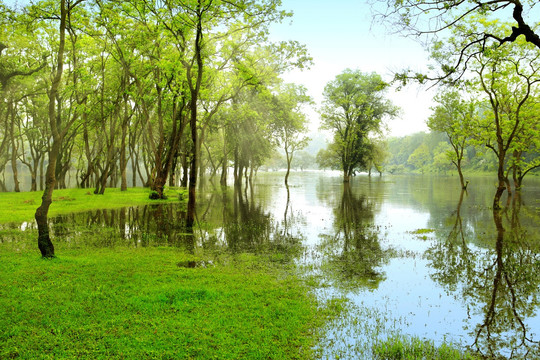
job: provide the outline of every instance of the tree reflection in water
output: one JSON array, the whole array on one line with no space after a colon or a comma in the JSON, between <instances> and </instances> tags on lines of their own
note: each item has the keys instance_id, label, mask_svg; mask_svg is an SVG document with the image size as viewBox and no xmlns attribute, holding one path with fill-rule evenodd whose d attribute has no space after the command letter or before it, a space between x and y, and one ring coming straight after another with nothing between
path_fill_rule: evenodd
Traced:
<instances>
[{"instance_id":1,"label":"tree reflection in water","mask_svg":"<svg viewBox=\"0 0 540 360\"><path fill-rule=\"evenodd\" d=\"M529 320L534 319L539 306L538 289L540 282L540 262L538 234L528 234L520 225L520 200L515 201L505 210L492 210L494 231L476 234L469 232L464 228L460 210L463 198L462 192L455 214L454 224L448 235L435 244L426 254L436 272L432 276L435 280L453 291L461 291L468 308L470 318L479 319L478 323L470 330L474 349L490 359L504 358L517 359L531 359L540 357L538 334L531 333ZM483 249L469 244L473 236L492 244L491 248ZM496 241L488 239L481 239L487 236Z\"/></svg>"},{"instance_id":2,"label":"tree reflection in water","mask_svg":"<svg viewBox=\"0 0 540 360\"><path fill-rule=\"evenodd\" d=\"M51 229L61 246L80 246L99 247L130 246L134 247L157 246L169 246L182 247L188 250L194 246L192 234L185 231L182 220L185 216L185 209L177 204L156 204L147 206L113 209L104 209L58 216L51 218Z\"/></svg>"},{"instance_id":3,"label":"tree reflection in water","mask_svg":"<svg viewBox=\"0 0 540 360\"><path fill-rule=\"evenodd\" d=\"M325 269L329 278L334 282L333 286L353 289L359 286L377 287L379 282L384 278L377 268L381 266L387 257L387 251L382 249L379 240L379 230L374 224L374 204L365 196L355 196L350 186L344 183L343 192L340 204L335 210L334 225L335 235L323 235L323 241L320 246L320 250L326 262L322 265Z\"/></svg>"},{"instance_id":4,"label":"tree reflection in water","mask_svg":"<svg viewBox=\"0 0 540 360\"><path fill-rule=\"evenodd\" d=\"M222 188L221 192L213 195L201 201L201 206L205 208L211 208L215 210L206 212L200 218L202 227L206 230L198 236L201 241L201 245L208 251L236 253L251 252L268 255L270 259L285 262L292 261L302 250L303 235L299 233L292 234L287 228L297 220L289 209L290 205L287 201L283 222L279 222L267 208L260 197L256 197L252 184L247 184L247 189L237 185L230 188ZM215 211L219 206L222 211Z\"/></svg>"}]
</instances>

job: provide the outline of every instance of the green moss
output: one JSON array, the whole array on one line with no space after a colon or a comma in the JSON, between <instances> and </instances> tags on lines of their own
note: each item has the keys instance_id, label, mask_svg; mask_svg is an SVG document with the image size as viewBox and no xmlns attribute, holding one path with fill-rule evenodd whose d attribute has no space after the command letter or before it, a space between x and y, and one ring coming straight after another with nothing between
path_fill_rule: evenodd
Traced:
<instances>
[{"instance_id":1,"label":"green moss","mask_svg":"<svg viewBox=\"0 0 540 360\"><path fill-rule=\"evenodd\" d=\"M91 249L66 251L56 260L43 260L34 253L26 252L15 253L0 247L0 345L0 358L34 359L38 358L155 359L269 359L312 358L318 331L328 314L318 308L314 297L304 283L294 276L288 267L269 263L254 255L223 256L213 259L202 259L173 248ZM186 262L203 263L208 265L192 268L178 265ZM327 311L337 312L335 305Z\"/></svg>"},{"instance_id":2,"label":"green moss","mask_svg":"<svg viewBox=\"0 0 540 360\"><path fill-rule=\"evenodd\" d=\"M117 188L107 188L103 195L94 195L92 189L67 189L55 190L53 194L53 200L48 215L53 216L97 209L109 209L122 207L164 202L178 202L180 197L184 198L185 189L181 188L169 188L165 193L170 198L167 200L149 200L150 189L144 188L130 188L126 191L121 191ZM35 211L41 203L42 192L24 192L18 193L10 192L0 193L0 203L9 205L0 208L0 223L19 222L29 221L33 220Z\"/></svg>"}]
</instances>

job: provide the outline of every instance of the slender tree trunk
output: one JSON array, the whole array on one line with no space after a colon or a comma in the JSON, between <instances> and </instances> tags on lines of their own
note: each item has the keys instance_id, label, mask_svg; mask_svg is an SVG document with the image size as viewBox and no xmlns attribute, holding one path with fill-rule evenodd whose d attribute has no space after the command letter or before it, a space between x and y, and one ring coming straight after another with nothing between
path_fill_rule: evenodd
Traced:
<instances>
[{"instance_id":1,"label":"slender tree trunk","mask_svg":"<svg viewBox=\"0 0 540 360\"><path fill-rule=\"evenodd\" d=\"M285 178L285 184L288 189L288 180L290 172L291 164L292 160L292 156L287 149L287 144L286 142L285 149L287 165L287 168Z\"/></svg>"},{"instance_id":2,"label":"slender tree trunk","mask_svg":"<svg viewBox=\"0 0 540 360\"><path fill-rule=\"evenodd\" d=\"M63 71L63 62L65 42L66 22L67 13L66 4L66 0L61 0L61 4L59 34L59 46L57 60L57 68L51 86L49 93L49 97L48 116L53 140L49 154L49 162L47 167L44 193L43 193L41 205L36 210L35 217L38 228L38 246L43 258L55 258L54 247L50 237L48 225L48 213L50 205L52 202L52 196L56 182L55 172L56 170L56 164L61 148L61 144L63 137L63 130L59 129L56 116L56 100L59 89Z\"/></svg>"},{"instance_id":3,"label":"slender tree trunk","mask_svg":"<svg viewBox=\"0 0 540 360\"><path fill-rule=\"evenodd\" d=\"M44 164L45 156L41 156L40 163L40 167L39 186L39 190L44 190Z\"/></svg>"},{"instance_id":4,"label":"slender tree trunk","mask_svg":"<svg viewBox=\"0 0 540 360\"><path fill-rule=\"evenodd\" d=\"M199 147L199 143L197 127L197 105L203 72L203 65L201 49L202 45L202 17L201 0L197 0L197 16L198 14L195 44L195 55L197 66L196 83L190 85L191 98L190 101L190 118L191 136L193 149L189 177L188 200L186 220L186 225L188 229L192 228L195 220L196 202L196 193L198 156L197 151ZM191 71L188 71L188 78L189 77ZM191 70L190 66L188 69Z\"/></svg>"},{"instance_id":5,"label":"slender tree trunk","mask_svg":"<svg viewBox=\"0 0 540 360\"><path fill-rule=\"evenodd\" d=\"M187 154L184 152L182 155L181 160L182 158L182 175L181 182L180 186L186 188L187 188L188 182L188 176L189 170Z\"/></svg>"},{"instance_id":6,"label":"slender tree trunk","mask_svg":"<svg viewBox=\"0 0 540 360\"><path fill-rule=\"evenodd\" d=\"M11 163L12 170L14 185L14 191L16 192L20 192L20 183L18 179L17 155L17 147L18 146L14 145L12 146ZM13 136L12 141L13 144L17 143L16 142L16 140Z\"/></svg>"},{"instance_id":7,"label":"slender tree trunk","mask_svg":"<svg viewBox=\"0 0 540 360\"><path fill-rule=\"evenodd\" d=\"M11 114L11 120L10 133L12 149L11 150L11 162L12 172L14 184L14 192L20 192L20 184L18 179L17 156L18 151L17 142L15 135L15 111L13 101L9 99L8 106L8 110Z\"/></svg>"},{"instance_id":8,"label":"slender tree trunk","mask_svg":"<svg viewBox=\"0 0 540 360\"><path fill-rule=\"evenodd\" d=\"M169 176L169 186L172 187L176 186L176 174L178 159L178 153L176 152L173 156L170 173Z\"/></svg>"},{"instance_id":9,"label":"slender tree trunk","mask_svg":"<svg viewBox=\"0 0 540 360\"><path fill-rule=\"evenodd\" d=\"M461 166L461 159L458 157L456 165L460 181L461 187L464 190L466 190L467 186L465 182L464 177Z\"/></svg>"},{"instance_id":10,"label":"slender tree trunk","mask_svg":"<svg viewBox=\"0 0 540 360\"><path fill-rule=\"evenodd\" d=\"M31 191L37 191L37 173L40 159L38 158L34 158L33 161L33 168L31 171Z\"/></svg>"},{"instance_id":11,"label":"slender tree trunk","mask_svg":"<svg viewBox=\"0 0 540 360\"><path fill-rule=\"evenodd\" d=\"M220 181L220 185L223 186L227 186L227 177L228 161L227 152L226 139L224 134L223 139L224 140L223 147L223 151L222 168Z\"/></svg>"},{"instance_id":12,"label":"slender tree trunk","mask_svg":"<svg viewBox=\"0 0 540 360\"><path fill-rule=\"evenodd\" d=\"M191 137L193 144L193 149L189 172L188 200L186 223L187 228L192 228L195 220L196 191L197 177L198 173L197 169L198 153L197 155L198 141L198 137L196 123L197 125L197 118L196 114L197 108L195 101L192 100L193 103L191 111L192 111L191 119L190 123L191 127Z\"/></svg>"},{"instance_id":13,"label":"slender tree trunk","mask_svg":"<svg viewBox=\"0 0 540 360\"><path fill-rule=\"evenodd\" d=\"M346 170L344 170L343 173L343 182L345 183L349 183L350 181L350 175L348 171Z\"/></svg>"},{"instance_id":14,"label":"slender tree trunk","mask_svg":"<svg viewBox=\"0 0 540 360\"><path fill-rule=\"evenodd\" d=\"M493 205L493 209L497 210L501 209L500 201L503 194L506 189L506 177L504 173L504 153L499 152L498 159L498 170L497 172L498 184L494 198Z\"/></svg>"},{"instance_id":15,"label":"slender tree trunk","mask_svg":"<svg viewBox=\"0 0 540 360\"><path fill-rule=\"evenodd\" d=\"M121 191L127 191L127 174L126 172L127 168L126 145L127 128L123 127L122 132L121 144L120 149L120 162L121 184Z\"/></svg>"},{"instance_id":16,"label":"slender tree trunk","mask_svg":"<svg viewBox=\"0 0 540 360\"><path fill-rule=\"evenodd\" d=\"M238 182L238 177L239 169L240 165L239 162L238 145L235 146L234 155L234 170L233 168L234 185L236 186Z\"/></svg>"},{"instance_id":17,"label":"slender tree trunk","mask_svg":"<svg viewBox=\"0 0 540 360\"><path fill-rule=\"evenodd\" d=\"M38 247L41 252L41 255L45 258L52 258L55 256L53 243L50 238L48 223L48 211L52 201L52 196L56 182L55 174L56 164L56 160L60 151L60 139L53 139L53 143L49 155L49 163L47 167L45 178L45 189L42 198L42 202L36 211L35 216L38 228Z\"/></svg>"},{"instance_id":18,"label":"slender tree trunk","mask_svg":"<svg viewBox=\"0 0 540 360\"><path fill-rule=\"evenodd\" d=\"M136 157L134 153L132 153L130 157L131 161L132 175L132 187L136 187L136 180L137 170L136 161Z\"/></svg>"}]
</instances>

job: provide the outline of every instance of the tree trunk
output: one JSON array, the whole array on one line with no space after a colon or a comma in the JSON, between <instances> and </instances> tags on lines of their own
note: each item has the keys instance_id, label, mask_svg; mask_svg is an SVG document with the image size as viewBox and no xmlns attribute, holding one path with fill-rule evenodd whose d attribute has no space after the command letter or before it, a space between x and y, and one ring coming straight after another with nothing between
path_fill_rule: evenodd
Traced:
<instances>
[{"instance_id":1,"label":"tree trunk","mask_svg":"<svg viewBox=\"0 0 540 360\"><path fill-rule=\"evenodd\" d=\"M220 181L220 185L223 186L227 186L227 174L228 162L227 149L225 135L223 137L223 153L221 174Z\"/></svg>"},{"instance_id":2,"label":"tree trunk","mask_svg":"<svg viewBox=\"0 0 540 360\"><path fill-rule=\"evenodd\" d=\"M497 210L501 209L500 201L503 194L506 189L506 178L504 174L503 168L504 167L499 164L498 169L498 184L493 203L493 210ZM501 160L499 160L500 164Z\"/></svg>"},{"instance_id":3,"label":"tree trunk","mask_svg":"<svg viewBox=\"0 0 540 360\"><path fill-rule=\"evenodd\" d=\"M458 158L457 163L456 165L460 181L461 187L464 191L465 190L467 189L467 185L465 182L461 166L461 159Z\"/></svg>"},{"instance_id":4,"label":"tree trunk","mask_svg":"<svg viewBox=\"0 0 540 360\"><path fill-rule=\"evenodd\" d=\"M290 170L291 166L293 153L288 151L287 146L288 148L287 142L285 142L285 151L287 164L287 168L285 178L285 185L288 189L288 179L290 174Z\"/></svg>"},{"instance_id":5,"label":"tree trunk","mask_svg":"<svg viewBox=\"0 0 540 360\"><path fill-rule=\"evenodd\" d=\"M33 161L33 169L31 169L31 190L29 191L37 191L37 172L39 164L39 158L35 158Z\"/></svg>"},{"instance_id":6,"label":"tree trunk","mask_svg":"<svg viewBox=\"0 0 540 360\"><path fill-rule=\"evenodd\" d=\"M343 175L343 182L345 183L349 183L350 181L350 173L346 170L344 170Z\"/></svg>"},{"instance_id":7,"label":"tree trunk","mask_svg":"<svg viewBox=\"0 0 540 360\"><path fill-rule=\"evenodd\" d=\"M172 187L176 186L176 175L178 159L178 153L176 152L173 157L172 162L172 164L169 176L169 186Z\"/></svg>"},{"instance_id":8,"label":"tree trunk","mask_svg":"<svg viewBox=\"0 0 540 360\"><path fill-rule=\"evenodd\" d=\"M57 157L60 151L60 145L61 139L55 138L54 137L52 146L49 155L49 161L46 172L45 179L45 189L42 198L42 202L36 211L35 216L38 228L38 247L43 258L55 258L54 247L50 237L48 225L48 213L50 205L52 202L52 196L56 182L55 174Z\"/></svg>"},{"instance_id":9,"label":"tree trunk","mask_svg":"<svg viewBox=\"0 0 540 360\"><path fill-rule=\"evenodd\" d=\"M196 191L197 177L198 173L197 168L197 143L198 141L196 123L196 104L194 112L192 107L193 113L191 117L191 136L193 144L193 151L189 171L188 203L187 210L186 225L188 229L192 228L195 220Z\"/></svg>"},{"instance_id":10,"label":"tree trunk","mask_svg":"<svg viewBox=\"0 0 540 360\"><path fill-rule=\"evenodd\" d=\"M132 187L136 187L136 181L137 169L135 157L135 154L131 154L130 159L131 159L132 177Z\"/></svg>"},{"instance_id":11,"label":"tree trunk","mask_svg":"<svg viewBox=\"0 0 540 360\"><path fill-rule=\"evenodd\" d=\"M189 171L188 166L188 159L186 153L183 153L181 158L182 160L182 175L181 182L180 186L186 188L187 188L188 182L188 175Z\"/></svg>"},{"instance_id":12,"label":"tree trunk","mask_svg":"<svg viewBox=\"0 0 540 360\"><path fill-rule=\"evenodd\" d=\"M48 116L53 140L51 148L49 152L49 162L47 167L44 191L41 204L36 210L35 217L38 228L38 246L43 258L55 258L54 247L50 237L48 225L48 213L50 205L52 202L52 196L56 182L55 172L56 170L56 163L60 152L64 131L58 128L58 123L56 117L56 99L59 89L63 71L63 62L65 42L66 22L67 15L66 0L62 0L61 4L59 34L59 46L57 60L57 67L48 96L49 94Z\"/></svg>"},{"instance_id":13,"label":"tree trunk","mask_svg":"<svg viewBox=\"0 0 540 360\"><path fill-rule=\"evenodd\" d=\"M196 190L198 170L197 168L198 162L198 155L197 150L199 147L199 143L197 125L197 103L202 80L203 68L202 55L201 51L202 43L202 19L201 0L198 0L197 5L197 16L198 14L195 44L195 55L197 66L196 84L190 83L190 90L191 94L190 105L190 121L192 145L192 154L189 177L188 198L186 221L186 226L189 230L192 228L195 220L196 202ZM188 68L188 78L192 68Z\"/></svg>"},{"instance_id":14,"label":"tree trunk","mask_svg":"<svg viewBox=\"0 0 540 360\"><path fill-rule=\"evenodd\" d=\"M121 184L121 191L127 191L127 172L126 174L127 166L126 147L126 143L127 129L123 126L122 133L120 152L120 162Z\"/></svg>"},{"instance_id":15,"label":"tree trunk","mask_svg":"<svg viewBox=\"0 0 540 360\"><path fill-rule=\"evenodd\" d=\"M290 173L291 161L288 155L287 156L287 168L285 176L285 184L287 188L288 186L288 180Z\"/></svg>"},{"instance_id":16,"label":"tree trunk","mask_svg":"<svg viewBox=\"0 0 540 360\"><path fill-rule=\"evenodd\" d=\"M16 192L20 192L20 183L18 179L17 157L17 149L16 145L13 145L12 148L11 164L13 177L14 185L14 191ZM15 138L13 136L12 141L12 143L15 144L16 142Z\"/></svg>"},{"instance_id":17,"label":"tree trunk","mask_svg":"<svg viewBox=\"0 0 540 360\"><path fill-rule=\"evenodd\" d=\"M44 190L44 161L45 157L43 156L41 156L40 163L40 168L39 185L39 190Z\"/></svg>"},{"instance_id":18,"label":"tree trunk","mask_svg":"<svg viewBox=\"0 0 540 360\"><path fill-rule=\"evenodd\" d=\"M8 110L11 114L11 120L10 133L12 149L11 152L11 162L12 172L14 184L14 192L20 192L20 184L18 179L17 156L18 149L17 146L17 141L15 137L15 133L14 129L15 125L15 111L13 101L9 99L8 106Z\"/></svg>"}]
</instances>

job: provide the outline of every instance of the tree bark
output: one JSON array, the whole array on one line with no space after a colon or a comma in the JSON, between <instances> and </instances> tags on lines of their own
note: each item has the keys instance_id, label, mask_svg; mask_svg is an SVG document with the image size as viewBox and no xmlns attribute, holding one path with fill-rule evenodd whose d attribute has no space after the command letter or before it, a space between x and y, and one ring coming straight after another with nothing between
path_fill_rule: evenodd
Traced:
<instances>
[{"instance_id":1,"label":"tree bark","mask_svg":"<svg viewBox=\"0 0 540 360\"><path fill-rule=\"evenodd\" d=\"M52 202L52 196L56 182L55 172L56 168L56 164L60 151L64 132L59 129L59 122L56 117L56 100L62 77L64 61L63 59L64 55L66 24L67 12L66 5L66 0L61 0L61 4L59 34L59 45L57 57L57 67L48 96L49 96L48 115L53 141L49 154L49 162L47 167L44 191L41 204L36 210L35 217L38 228L38 247L43 258L55 258L54 247L50 237L48 225L48 213L50 205Z\"/></svg>"},{"instance_id":2,"label":"tree bark","mask_svg":"<svg viewBox=\"0 0 540 360\"><path fill-rule=\"evenodd\" d=\"M228 160L228 156L227 148L226 137L224 134L223 139L223 149L222 168L220 180L220 185L223 186L227 186L227 178Z\"/></svg>"},{"instance_id":3,"label":"tree bark","mask_svg":"<svg viewBox=\"0 0 540 360\"><path fill-rule=\"evenodd\" d=\"M17 142L15 135L15 111L14 107L13 100L8 100L8 110L11 115L10 138L11 136L11 162L12 172L14 184L14 192L20 192L20 184L18 179L17 156L18 151Z\"/></svg>"},{"instance_id":4,"label":"tree bark","mask_svg":"<svg viewBox=\"0 0 540 360\"><path fill-rule=\"evenodd\" d=\"M346 170L344 170L343 175L343 182L345 183L349 183L350 181L350 175L348 171Z\"/></svg>"},{"instance_id":5,"label":"tree bark","mask_svg":"<svg viewBox=\"0 0 540 360\"><path fill-rule=\"evenodd\" d=\"M192 144L193 148L190 169L189 179L187 215L186 216L186 226L189 230L192 228L195 220L196 190L197 179L198 171L197 172L198 158L197 150L199 147L199 143L197 127L197 105L202 78L203 71L202 50L202 16L203 12L201 8L201 0L198 0L197 5L197 22L196 35L194 47L197 66L196 83L194 84L190 83L190 91L191 95L190 104L190 121ZM191 67L188 67L188 78L190 78L191 72Z\"/></svg>"},{"instance_id":6,"label":"tree bark","mask_svg":"<svg viewBox=\"0 0 540 360\"><path fill-rule=\"evenodd\" d=\"M466 190L467 189L467 185L465 182L464 177L461 166L461 160L462 159L458 158L456 166L460 180L460 182L462 190Z\"/></svg>"},{"instance_id":7,"label":"tree bark","mask_svg":"<svg viewBox=\"0 0 540 360\"><path fill-rule=\"evenodd\" d=\"M45 189L42 198L42 202L36 211L35 216L38 228L38 247L43 258L55 258L54 247L50 237L48 225L48 214L49 208L52 202L52 196L56 182L55 172L58 155L60 151L61 139L54 138L50 152L49 150L49 163L47 167L45 178Z\"/></svg>"}]
</instances>

